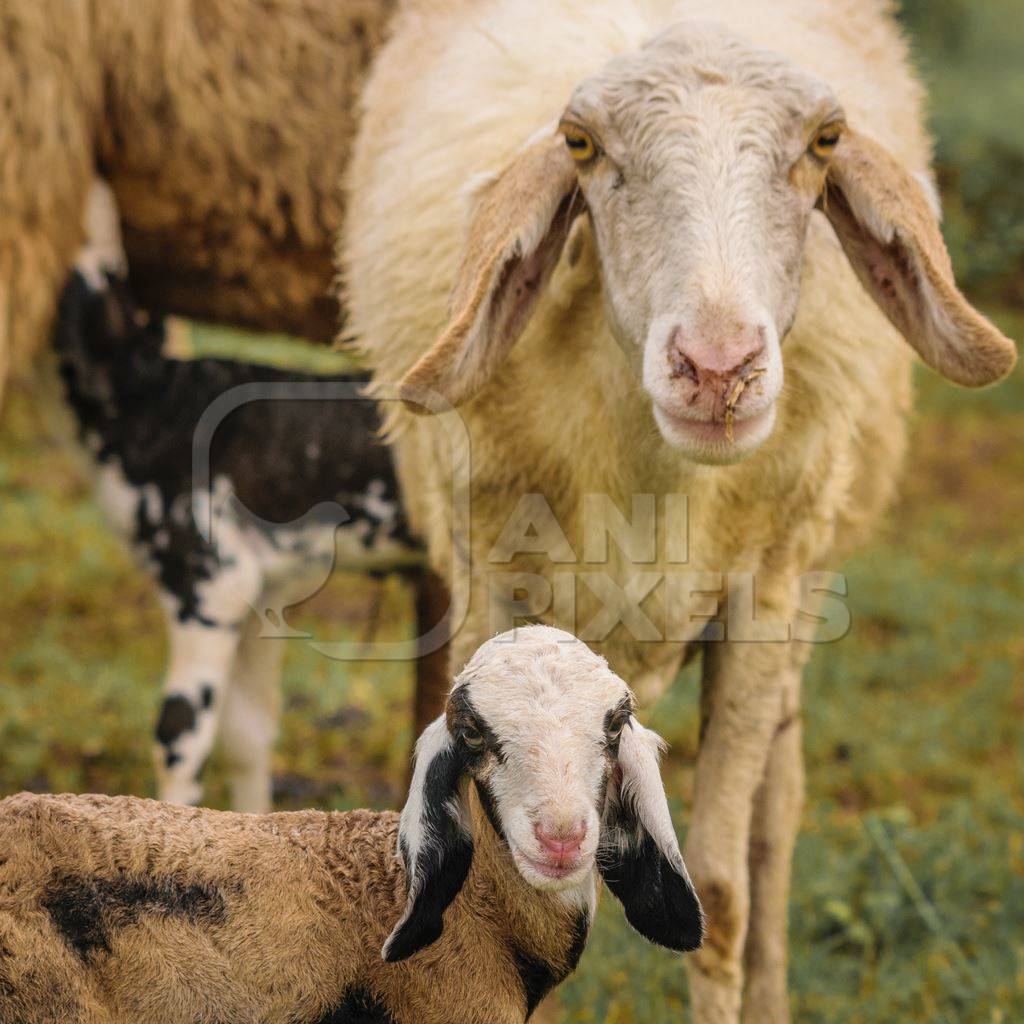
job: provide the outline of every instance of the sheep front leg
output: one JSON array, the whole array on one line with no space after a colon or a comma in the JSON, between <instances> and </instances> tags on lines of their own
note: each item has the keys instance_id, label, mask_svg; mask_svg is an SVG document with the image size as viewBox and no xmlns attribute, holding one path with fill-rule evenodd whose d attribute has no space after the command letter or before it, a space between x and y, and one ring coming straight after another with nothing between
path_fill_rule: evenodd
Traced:
<instances>
[{"instance_id":1,"label":"sheep front leg","mask_svg":"<svg viewBox=\"0 0 1024 1024\"><path fill-rule=\"evenodd\" d=\"M705 647L702 689L702 737L698 758L694 811L684 856L708 917L704 946L687 960L694 1021L698 1024L739 1024L743 980L742 959L750 909L748 853L754 796L761 784L779 715L781 681L789 666L788 643L730 641L710 644Z\"/></svg>"},{"instance_id":2,"label":"sheep front leg","mask_svg":"<svg viewBox=\"0 0 1024 1024\"><path fill-rule=\"evenodd\" d=\"M164 684L164 699L157 725L154 753L158 799L172 803L199 804L202 798L201 772L214 744L221 707L238 647L240 635L238 628L230 625L208 625L192 620L181 622L173 612L169 614L170 660Z\"/></svg>"},{"instance_id":3,"label":"sheep front leg","mask_svg":"<svg viewBox=\"0 0 1024 1024\"><path fill-rule=\"evenodd\" d=\"M243 812L261 814L270 812L272 803L272 753L280 722L281 704L281 676L287 638L260 636L262 621L256 614L247 619L221 717L221 735L226 758L232 809Z\"/></svg>"},{"instance_id":4,"label":"sheep front leg","mask_svg":"<svg viewBox=\"0 0 1024 1024\"><path fill-rule=\"evenodd\" d=\"M789 1021L787 924L792 856L799 828L804 789L804 775L799 693L805 650L785 677L779 719L775 727L764 778L755 798L751 828L749 863L751 896L749 927L744 955L746 978L743 1006L743 1024L785 1024Z\"/></svg>"}]
</instances>

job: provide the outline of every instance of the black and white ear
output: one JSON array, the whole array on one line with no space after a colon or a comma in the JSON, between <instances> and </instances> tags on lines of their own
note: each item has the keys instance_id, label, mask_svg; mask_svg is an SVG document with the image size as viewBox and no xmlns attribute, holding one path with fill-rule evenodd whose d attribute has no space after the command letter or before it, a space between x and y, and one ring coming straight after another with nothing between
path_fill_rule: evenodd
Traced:
<instances>
[{"instance_id":1,"label":"black and white ear","mask_svg":"<svg viewBox=\"0 0 1024 1024\"><path fill-rule=\"evenodd\" d=\"M680 853L659 769L660 738L631 717L620 734L617 769L610 783L602 831L599 869L608 887L624 907L628 922L646 939L675 951L690 951L701 946L704 928L703 912Z\"/></svg>"},{"instance_id":2,"label":"black and white ear","mask_svg":"<svg viewBox=\"0 0 1024 1024\"><path fill-rule=\"evenodd\" d=\"M403 960L436 941L443 932L443 914L462 887L470 868L473 848L466 778L467 754L455 744L443 714L426 728L417 743L414 772L408 798L401 815L399 830L399 851L405 865L408 887L407 902L403 913L383 946L381 957L389 963Z\"/></svg>"}]
</instances>

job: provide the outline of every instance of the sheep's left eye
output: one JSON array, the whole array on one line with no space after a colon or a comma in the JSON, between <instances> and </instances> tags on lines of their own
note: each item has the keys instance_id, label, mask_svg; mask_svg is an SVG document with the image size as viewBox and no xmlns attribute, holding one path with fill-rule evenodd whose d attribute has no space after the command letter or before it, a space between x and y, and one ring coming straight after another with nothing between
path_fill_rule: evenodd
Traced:
<instances>
[{"instance_id":1,"label":"sheep's left eye","mask_svg":"<svg viewBox=\"0 0 1024 1024\"><path fill-rule=\"evenodd\" d=\"M812 153L820 159L828 159L834 152L842 135L842 124L831 124L819 130L810 147Z\"/></svg>"},{"instance_id":2,"label":"sheep's left eye","mask_svg":"<svg viewBox=\"0 0 1024 1024\"><path fill-rule=\"evenodd\" d=\"M464 727L462 731L462 739L465 744L472 749L481 749L485 742L482 734L471 727Z\"/></svg>"}]
</instances>

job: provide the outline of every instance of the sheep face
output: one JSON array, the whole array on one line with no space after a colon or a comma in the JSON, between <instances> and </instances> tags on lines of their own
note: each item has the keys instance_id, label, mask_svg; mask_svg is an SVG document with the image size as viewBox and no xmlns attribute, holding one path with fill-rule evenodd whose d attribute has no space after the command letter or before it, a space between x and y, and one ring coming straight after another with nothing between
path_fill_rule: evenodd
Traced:
<instances>
[{"instance_id":1,"label":"sheep face","mask_svg":"<svg viewBox=\"0 0 1024 1024\"><path fill-rule=\"evenodd\" d=\"M658 768L659 738L633 719L633 693L602 659L571 635L549 627L528 627L503 634L480 648L457 679L444 714L425 731L418 744L414 778L401 820L400 849L410 881L407 908L384 947L384 959L400 960L440 936L444 909L457 893L468 872L472 855L471 786L476 791L482 810L522 879L535 889L553 892L565 901L589 909L593 899L594 873L598 868L636 928L653 941L677 949L695 948L702 934L701 911L680 855Z\"/></svg>"},{"instance_id":2,"label":"sheep face","mask_svg":"<svg viewBox=\"0 0 1024 1024\"><path fill-rule=\"evenodd\" d=\"M940 233L934 196L882 146L848 126L830 86L775 55L754 49L722 30L691 23L678 24L635 53L619 56L575 88L554 135L541 131L499 173L477 181L463 258L452 293L449 325L402 380L402 395L413 412L429 412L467 401L489 383L527 326L578 217L587 211L596 246L608 327L641 373L654 420L665 442L700 463L732 462L751 454L771 433L783 384L782 343L795 318L807 228L816 205L825 214L866 292L930 367L957 383L979 387L1009 373L1016 359L1014 344L968 304L956 287ZM561 344L563 295L540 318L549 345ZM589 282L589 260L576 280ZM568 262L580 247L569 244Z\"/></svg>"},{"instance_id":3,"label":"sheep face","mask_svg":"<svg viewBox=\"0 0 1024 1024\"><path fill-rule=\"evenodd\" d=\"M599 250L609 323L619 342L641 353L643 382L664 440L702 462L734 461L755 449L771 432L784 375L780 345L795 317L803 246L811 213L824 185L828 163L843 127L843 113L829 86L775 56L751 49L720 31L685 26L661 34L639 52L620 57L577 88L562 117L561 128L577 169Z\"/></svg>"}]
</instances>

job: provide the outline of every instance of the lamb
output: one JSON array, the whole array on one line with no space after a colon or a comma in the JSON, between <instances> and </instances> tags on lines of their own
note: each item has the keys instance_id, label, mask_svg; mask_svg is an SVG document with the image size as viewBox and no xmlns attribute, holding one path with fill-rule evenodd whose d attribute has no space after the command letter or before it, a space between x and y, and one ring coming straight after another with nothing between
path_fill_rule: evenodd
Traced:
<instances>
[{"instance_id":1,"label":"lamb","mask_svg":"<svg viewBox=\"0 0 1024 1024\"><path fill-rule=\"evenodd\" d=\"M352 329L382 386L400 382L410 408L388 417L410 519L439 568L458 555L456 664L486 636L526 615L574 630L646 695L672 678L683 656L703 647L701 744L686 859L708 914L707 942L686 964L697 1023L788 1021L786 923L790 864L802 799L800 677L822 601L820 572L835 569L889 502L904 448L912 347L929 366L960 385L985 385L1010 372L1015 348L958 293L939 230L920 89L888 5L880 0L714 0L558 0L471 0L447 6L424 1L403 8L367 82L349 177L350 203L339 251ZM437 432L455 414L467 425L473 454L470 522L452 525L442 486L456 471Z\"/></svg>"},{"instance_id":2,"label":"lamb","mask_svg":"<svg viewBox=\"0 0 1024 1024\"><path fill-rule=\"evenodd\" d=\"M416 733L436 715L448 687L443 655L445 599L422 564L421 546L406 525L390 453L377 439L378 416L374 403L361 395L366 379L356 374L330 380L221 360L176 361L163 351L181 324L138 308L126 279L116 206L107 185L97 181L89 203L87 237L60 302L54 343L78 433L88 454L99 506L154 581L166 618L170 655L154 751L159 798L176 803L202 802L201 772L219 732L225 744L234 809L262 813L271 805L271 750L279 719L281 662L287 637L304 635L288 626L283 613L289 604L318 592L337 562L354 571L403 570L416 585L420 650ZM210 458L209 472L198 477L193 455L197 441Z\"/></svg>"},{"instance_id":3,"label":"lamb","mask_svg":"<svg viewBox=\"0 0 1024 1024\"><path fill-rule=\"evenodd\" d=\"M636 721L632 691L586 645L555 629L534 626L494 638L481 647L453 684L445 710L419 739L412 788L400 818L394 812L282 813L262 817L182 808L134 798L18 795L0 803L0 1024L229 1021L391 1024L510 1024L527 1020L543 995L574 969L586 943L601 874L641 935L672 950L692 950L701 940L701 912L678 847L658 769L659 738Z\"/></svg>"},{"instance_id":4,"label":"lamb","mask_svg":"<svg viewBox=\"0 0 1024 1024\"><path fill-rule=\"evenodd\" d=\"M331 295L333 237L345 214L339 179L346 165L355 126L355 103L369 64L383 39L396 0L205 0L198 4L143 0L132 3L83 4L73 0L0 0L0 290L0 399L10 372L22 372L49 337L57 300L81 240L80 226L96 166L102 166L118 197L136 292L145 308L266 330L282 330L329 343L338 331L338 307Z\"/></svg>"}]
</instances>

